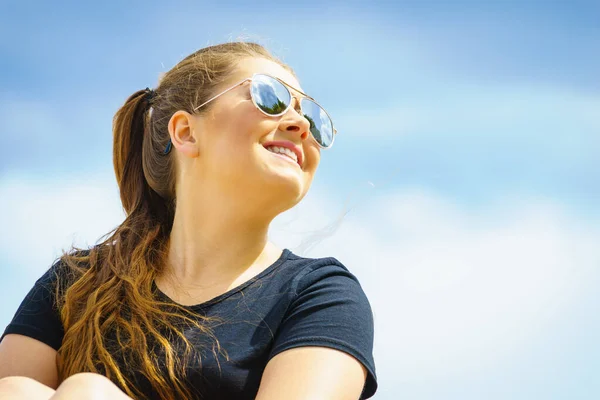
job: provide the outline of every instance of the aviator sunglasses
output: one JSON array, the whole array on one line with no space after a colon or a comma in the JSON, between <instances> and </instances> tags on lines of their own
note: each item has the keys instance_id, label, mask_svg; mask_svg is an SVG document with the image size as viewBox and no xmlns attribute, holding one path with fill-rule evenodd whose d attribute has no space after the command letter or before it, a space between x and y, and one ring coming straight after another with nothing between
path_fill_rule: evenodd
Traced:
<instances>
[{"instance_id":1,"label":"aviator sunglasses","mask_svg":"<svg viewBox=\"0 0 600 400\"><path fill-rule=\"evenodd\" d=\"M243 80L213 97L202 104L194 108L195 111L224 94L249 81L251 82L250 89L251 96L254 106L267 116L275 117L282 116L288 111L292 104L292 95L289 89L292 89L304 96L299 100L301 113L309 121L311 135L313 139L322 149L327 149L332 147L337 132L329 115L313 98L275 77L266 74L256 73L251 77ZM170 140L163 154L167 154L171 150L172 144Z\"/></svg>"}]
</instances>

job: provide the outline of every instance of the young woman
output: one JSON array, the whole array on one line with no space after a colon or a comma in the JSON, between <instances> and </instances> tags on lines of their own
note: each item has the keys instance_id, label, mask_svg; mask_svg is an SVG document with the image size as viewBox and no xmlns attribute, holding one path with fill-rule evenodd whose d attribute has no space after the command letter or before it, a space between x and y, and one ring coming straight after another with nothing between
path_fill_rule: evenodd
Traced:
<instances>
[{"instance_id":1,"label":"young woman","mask_svg":"<svg viewBox=\"0 0 600 400\"><path fill-rule=\"evenodd\" d=\"M323 150L331 149L336 133L328 113L302 89L293 71L258 44L240 42L212 46L193 53L164 75L156 89L137 90L114 116L114 166L126 219L102 242L89 249L73 248L62 255L35 284L5 330L0 346L0 399L248 399L269 400L292 399L368 399L377 389L373 354L374 327L371 306L356 277L337 258L303 258L268 241L268 228L274 217L298 204L309 190Z\"/></svg>"}]
</instances>

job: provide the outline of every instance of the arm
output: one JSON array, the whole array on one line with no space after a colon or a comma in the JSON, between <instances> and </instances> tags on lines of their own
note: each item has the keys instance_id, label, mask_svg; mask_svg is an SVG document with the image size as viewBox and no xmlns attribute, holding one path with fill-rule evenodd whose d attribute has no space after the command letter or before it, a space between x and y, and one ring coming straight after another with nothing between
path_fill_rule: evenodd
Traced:
<instances>
[{"instance_id":1,"label":"arm","mask_svg":"<svg viewBox=\"0 0 600 400\"><path fill-rule=\"evenodd\" d=\"M57 351L62 341L63 331L58 311L54 306L54 286L56 274L59 270L59 263L56 263L38 279L22 301L13 318L0 338L0 378L20 376L33 379L53 389L57 389L58 375L56 361Z\"/></svg>"},{"instance_id":2,"label":"arm","mask_svg":"<svg viewBox=\"0 0 600 400\"><path fill-rule=\"evenodd\" d=\"M21 376L31 378L51 388L56 389L58 380L56 361L56 350L45 344L35 339L21 335L13 334L7 334L0 344L0 379L12 376Z\"/></svg>"},{"instance_id":3,"label":"arm","mask_svg":"<svg viewBox=\"0 0 600 400\"><path fill-rule=\"evenodd\" d=\"M56 362L56 350L41 342L23 335L13 334L7 334L0 344L0 399L7 400L41 400L64 399L92 399L133 400L107 378L95 373L79 373L71 376L58 385L58 378Z\"/></svg>"},{"instance_id":4,"label":"arm","mask_svg":"<svg viewBox=\"0 0 600 400\"><path fill-rule=\"evenodd\" d=\"M367 370L358 360L346 353L332 348L313 346L305 346L284 351L271 359L265 368L256 400L274 400L278 399L297 400L356 400L360 397L367 375Z\"/></svg>"}]
</instances>

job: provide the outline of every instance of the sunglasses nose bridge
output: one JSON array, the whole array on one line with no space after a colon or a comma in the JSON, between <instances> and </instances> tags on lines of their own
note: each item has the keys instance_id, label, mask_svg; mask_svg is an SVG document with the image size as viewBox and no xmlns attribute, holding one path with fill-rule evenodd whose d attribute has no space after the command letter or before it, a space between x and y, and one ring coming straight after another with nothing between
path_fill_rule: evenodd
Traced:
<instances>
[{"instance_id":1,"label":"sunglasses nose bridge","mask_svg":"<svg viewBox=\"0 0 600 400\"><path fill-rule=\"evenodd\" d=\"M292 94L289 108L288 112L290 110L294 110L296 114L298 114L301 118L305 118L302 107L302 98L296 97L295 98Z\"/></svg>"},{"instance_id":2,"label":"sunglasses nose bridge","mask_svg":"<svg viewBox=\"0 0 600 400\"><path fill-rule=\"evenodd\" d=\"M302 132L303 137L305 133L310 133L310 122L303 113L299 105L297 108L293 106L293 99L292 102L285 113L282 116L280 123L286 131L293 130Z\"/></svg>"}]
</instances>

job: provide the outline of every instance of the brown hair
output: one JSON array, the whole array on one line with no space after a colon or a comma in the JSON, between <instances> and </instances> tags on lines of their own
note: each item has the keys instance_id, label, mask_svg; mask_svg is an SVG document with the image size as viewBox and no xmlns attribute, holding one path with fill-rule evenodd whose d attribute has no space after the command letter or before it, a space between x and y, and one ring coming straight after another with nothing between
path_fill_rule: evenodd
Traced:
<instances>
[{"instance_id":1,"label":"brown hair","mask_svg":"<svg viewBox=\"0 0 600 400\"><path fill-rule=\"evenodd\" d=\"M213 95L219 85L227 80L240 60L246 57L261 57L276 62L293 73L291 69L275 58L262 45L245 42L234 42L204 48L186 57L162 77L150 102L147 90L140 90L130 96L116 114L113 121L114 145L114 168L126 217L123 223L105 235L105 239L90 249L82 251L73 245L59 257L69 279L58 279L56 296L65 333L57 358L59 382L78 372L98 372L117 382L130 397L143 398L143 394L119 367L115 352L119 353L129 366L143 375L162 398L190 398L190 389L184 384L186 362L193 355L199 357L198 349L194 349L183 333L183 327L193 326L216 341L216 348L221 351L218 341L206 323L214 319L199 315L176 304L158 301L151 284L164 268L176 205L175 181L176 165L173 151L166 155L162 154L170 139L167 127L170 118L178 109L190 112ZM184 351L172 345L166 332L173 332L185 345ZM166 366L167 374L160 372L161 361ZM199 111L204 113L210 104Z\"/></svg>"}]
</instances>

